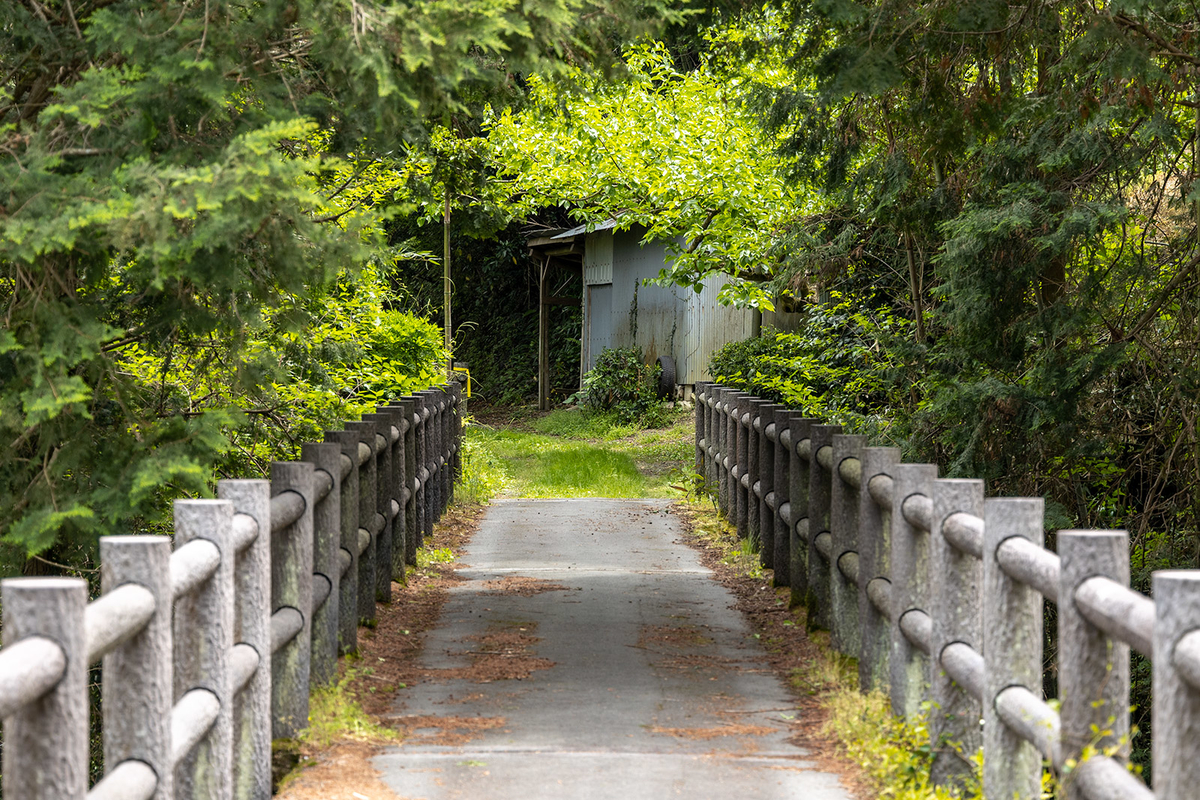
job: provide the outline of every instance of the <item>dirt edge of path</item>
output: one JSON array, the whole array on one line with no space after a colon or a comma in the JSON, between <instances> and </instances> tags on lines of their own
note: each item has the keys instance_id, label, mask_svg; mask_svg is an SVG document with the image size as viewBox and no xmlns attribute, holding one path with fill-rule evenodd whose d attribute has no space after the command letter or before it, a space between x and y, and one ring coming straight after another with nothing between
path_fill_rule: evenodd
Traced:
<instances>
[{"instance_id":1,"label":"dirt edge of path","mask_svg":"<svg viewBox=\"0 0 1200 800\"><path fill-rule=\"evenodd\" d=\"M375 734L346 731L346 737L323 746L307 742L299 746L303 766L288 776L276 797L282 800L405 800L384 784L371 762L385 747L410 737L418 728L427 729L437 723L426 720L412 720L410 726L391 714L400 691L425 678L417 666L427 632L437 625L450 587L462 580L457 574L465 548L476 531L487 505L452 506L434 528L431 546L450 550L455 560L431 563L419 569L410 567L404 584L392 583L393 601L389 604L378 603L375 627L360 627L358 632L359 650L357 656L339 658L338 679L348 697L358 703L370 718L393 733L394 742ZM441 736L457 741L468 727L459 717L447 720ZM420 737L432 737L426 730Z\"/></svg>"},{"instance_id":2,"label":"dirt edge of path","mask_svg":"<svg viewBox=\"0 0 1200 800\"><path fill-rule=\"evenodd\" d=\"M827 658L827 634L807 634L805 608L787 608L791 590L773 587L770 570L755 576L746 566L744 558L728 558L738 547L736 536L723 521L718 522L715 515L696 504L681 501L672 504L671 509L685 529L683 542L698 552L703 565L713 571L716 580L736 596L735 607L748 621L767 653L768 665L794 699L797 709L790 742L809 751L811 760L822 770L837 775L846 791L860 800L867 800L871 795L862 771L856 764L841 755L837 742L821 732L828 715L822 700L822 684L804 681L805 670L811 670ZM708 536L698 533L698 523L710 529ZM721 525L722 533L714 536L711 530L715 523Z\"/></svg>"}]
</instances>

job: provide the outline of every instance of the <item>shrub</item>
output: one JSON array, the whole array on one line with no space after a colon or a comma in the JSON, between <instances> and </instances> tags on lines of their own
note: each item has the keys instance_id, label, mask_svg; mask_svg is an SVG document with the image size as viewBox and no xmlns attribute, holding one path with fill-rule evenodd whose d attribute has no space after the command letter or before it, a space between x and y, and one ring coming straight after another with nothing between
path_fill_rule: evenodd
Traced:
<instances>
[{"instance_id":1,"label":"shrub","mask_svg":"<svg viewBox=\"0 0 1200 800\"><path fill-rule=\"evenodd\" d=\"M715 381L833 422L848 423L861 430L891 419L910 399L901 355L905 349L902 344L909 322L895 316L890 310L858 311L847 303L811 309L800 329L794 332L764 331L762 337L728 344L713 353L707 370Z\"/></svg>"},{"instance_id":2,"label":"shrub","mask_svg":"<svg viewBox=\"0 0 1200 800\"><path fill-rule=\"evenodd\" d=\"M594 368L585 375L580 396L581 405L592 411L614 411L623 422L641 422L653 421L654 413L659 407L657 386L660 368L657 364L651 365L644 364L641 348L606 348L598 355Z\"/></svg>"}]
</instances>

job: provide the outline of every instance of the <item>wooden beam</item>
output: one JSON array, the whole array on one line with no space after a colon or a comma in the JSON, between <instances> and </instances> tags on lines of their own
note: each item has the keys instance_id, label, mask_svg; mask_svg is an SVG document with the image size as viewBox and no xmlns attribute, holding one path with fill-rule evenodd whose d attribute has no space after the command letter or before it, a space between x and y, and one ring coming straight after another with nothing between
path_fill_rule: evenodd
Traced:
<instances>
[{"instance_id":1,"label":"wooden beam","mask_svg":"<svg viewBox=\"0 0 1200 800\"><path fill-rule=\"evenodd\" d=\"M539 272L539 340L538 363L538 378L539 410L549 411L549 367L548 344L549 316L548 310L546 280L550 260L547 256L541 264Z\"/></svg>"}]
</instances>

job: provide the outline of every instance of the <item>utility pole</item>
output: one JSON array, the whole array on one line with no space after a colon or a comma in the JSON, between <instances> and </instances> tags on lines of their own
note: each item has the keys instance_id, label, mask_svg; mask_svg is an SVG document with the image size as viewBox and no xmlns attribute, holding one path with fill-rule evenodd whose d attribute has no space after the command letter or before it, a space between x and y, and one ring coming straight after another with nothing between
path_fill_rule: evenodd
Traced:
<instances>
[{"instance_id":1,"label":"utility pole","mask_svg":"<svg viewBox=\"0 0 1200 800\"><path fill-rule=\"evenodd\" d=\"M444 242L443 278L444 288L444 344L447 354L447 380L453 379L452 324L452 308L450 234L450 189L448 183L445 187L444 208Z\"/></svg>"}]
</instances>

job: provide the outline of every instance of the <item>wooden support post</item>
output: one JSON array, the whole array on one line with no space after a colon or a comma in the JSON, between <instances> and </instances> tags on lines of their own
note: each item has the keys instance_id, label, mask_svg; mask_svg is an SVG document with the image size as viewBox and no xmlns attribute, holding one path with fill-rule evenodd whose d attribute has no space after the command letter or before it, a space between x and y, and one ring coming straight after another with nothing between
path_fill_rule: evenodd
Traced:
<instances>
[{"instance_id":1,"label":"wooden support post","mask_svg":"<svg viewBox=\"0 0 1200 800\"><path fill-rule=\"evenodd\" d=\"M1130 658L1129 646L1108 636L1084 618L1074 602L1075 593L1082 582L1100 575L1128 587L1130 576L1127 533L1123 531L1074 531L1059 531L1057 541L1061 564L1058 610L1059 654L1059 681L1062 755L1064 759L1078 759L1084 748L1091 745L1099 749L1116 746L1128 753L1130 726L1129 718ZM1063 786L1067 800L1083 800L1084 794L1068 777Z\"/></svg>"},{"instance_id":2,"label":"wooden support post","mask_svg":"<svg viewBox=\"0 0 1200 800\"><path fill-rule=\"evenodd\" d=\"M894 713L914 722L921 715L923 703L928 700L932 669L929 657L907 638L899 626L904 615L911 612L931 613L930 568L930 535L910 523L902 512L903 504L911 497L929 497L932 493L932 484L937 477L938 467L932 464L898 464L893 471L893 501L891 513L891 561L892 601L897 621L891 627L891 649L889 662L891 707Z\"/></svg>"},{"instance_id":3,"label":"wooden support post","mask_svg":"<svg viewBox=\"0 0 1200 800\"><path fill-rule=\"evenodd\" d=\"M962 785L975 774L974 758L982 744L980 725L981 705L965 688L955 683L940 665L941 654L952 643L963 642L982 654L982 621L980 605L982 565L979 559L954 547L942 533L942 525L952 514L963 512L981 518L983 514L984 485L980 480L940 479L934 481L930 541L930 574L933 592L931 655L936 659L932 675L931 690L934 709L929 726L934 755L931 776L935 785Z\"/></svg>"},{"instance_id":4,"label":"wooden support post","mask_svg":"<svg viewBox=\"0 0 1200 800\"><path fill-rule=\"evenodd\" d=\"M217 716L208 732L191 751L176 764L174 776L175 797L179 800L229 800L232 796L232 741L233 704L229 657L234 641L234 559L232 535L233 503L223 500L177 500L174 507L176 549L198 538L213 542L221 557L214 574L196 589L177 600L174 607L173 652L175 701L196 689L208 690L220 705ZM305 671L304 691L305 711L302 721L307 717L307 675Z\"/></svg>"},{"instance_id":5,"label":"wooden support post","mask_svg":"<svg viewBox=\"0 0 1200 800\"><path fill-rule=\"evenodd\" d=\"M104 594L127 584L135 584L148 590L155 599L155 613L143 630L104 657L102 671L103 742L105 774L126 760L140 761L150 767L158 778L158 785L150 800L168 800L173 797L170 720L173 701L172 609L173 599L170 576L171 541L166 536L116 536L100 538L101 589ZM269 685L268 681L267 710L267 798L270 794L269 747ZM237 765L237 717L235 709L235 769ZM4 773L9 774L9 765L5 762Z\"/></svg>"},{"instance_id":6,"label":"wooden support post","mask_svg":"<svg viewBox=\"0 0 1200 800\"><path fill-rule=\"evenodd\" d=\"M84 621L88 585L83 580L66 578L12 578L0 582L3 611L3 644L7 646L29 637L42 637L59 645L65 656L65 669L56 686L34 702L26 704L4 719L3 776L3 796L23 800L84 800L88 787L88 669Z\"/></svg>"},{"instance_id":7,"label":"wooden support post","mask_svg":"<svg viewBox=\"0 0 1200 800\"><path fill-rule=\"evenodd\" d=\"M983 714L983 780L985 797L1018 800L1038 800L1041 796L1042 755L1037 748L1008 727L997 714L995 703L998 696L1010 687L1023 687L1038 697L1042 697L1043 598L1035 589L1009 577L999 565L995 551L1009 538L1023 538L1040 547L1044 540L1043 522L1044 502L1042 498L990 498L984 504L983 577L982 594L983 650L986 660Z\"/></svg>"},{"instance_id":8,"label":"wooden support post","mask_svg":"<svg viewBox=\"0 0 1200 800\"><path fill-rule=\"evenodd\" d=\"M538 383L539 409L545 411L550 410L549 363L549 310L547 302L547 293L546 282L549 265L549 256L539 266L539 316Z\"/></svg>"},{"instance_id":9,"label":"wooden support post","mask_svg":"<svg viewBox=\"0 0 1200 800\"><path fill-rule=\"evenodd\" d=\"M859 489L842 478L840 469L843 462L853 458L861 464L861 453L867 442L867 437L862 435L839 434L832 437L832 455L830 477L830 529L832 546L829 568L829 591L833 645L839 652L858 657L862 648L859 626L859 588L856 573L859 560L858 535L860 502Z\"/></svg>"},{"instance_id":10,"label":"wooden support post","mask_svg":"<svg viewBox=\"0 0 1200 800\"><path fill-rule=\"evenodd\" d=\"M310 682L312 581L313 563L313 464L305 462L272 462L271 467L271 483L272 497L287 492L296 492L305 500L305 511L295 523L271 534L271 600L272 614L282 609L293 609L299 613L303 623L300 632L276 652L271 659L273 738L292 738L307 725Z\"/></svg>"},{"instance_id":11,"label":"wooden support post","mask_svg":"<svg viewBox=\"0 0 1200 800\"><path fill-rule=\"evenodd\" d=\"M888 447L864 447L861 451L861 483L858 495L858 544L860 571L858 587L858 601L860 632L859 679L863 691L888 688L890 674L891 620L879 611L870 598L871 583L878 580L888 585L890 598L891 508L881 509L868 489L874 479L887 480L901 460L901 449Z\"/></svg>"},{"instance_id":12,"label":"wooden support post","mask_svg":"<svg viewBox=\"0 0 1200 800\"><path fill-rule=\"evenodd\" d=\"M253 541L234 556L234 579L235 589L234 636L236 643L250 645L258 655L258 668L243 689L235 695L233 711L233 788L235 797L265 800L271 796L271 643L270 639L271 551L270 482L265 479L219 480L217 488L218 498L232 502L235 514L244 514L255 521L258 532ZM108 668L106 659L104 673L107 680ZM332 536L337 537L339 531L336 526ZM102 560L107 560L102 546Z\"/></svg>"}]
</instances>

